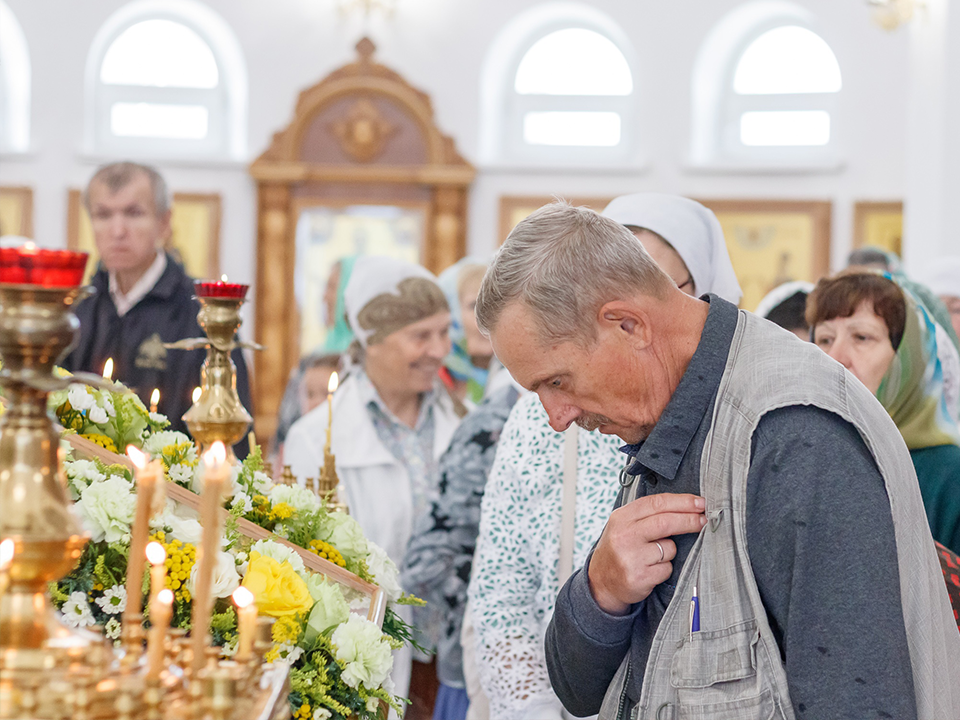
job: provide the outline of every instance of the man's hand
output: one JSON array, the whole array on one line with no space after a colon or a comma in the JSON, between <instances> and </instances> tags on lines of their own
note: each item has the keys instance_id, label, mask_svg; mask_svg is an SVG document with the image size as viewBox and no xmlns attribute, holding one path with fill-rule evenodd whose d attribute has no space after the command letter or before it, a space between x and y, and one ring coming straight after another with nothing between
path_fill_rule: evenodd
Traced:
<instances>
[{"instance_id":1,"label":"man's hand","mask_svg":"<svg viewBox=\"0 0 960 720\"><path fill-rule=\"evenodd\" d=\"M655 586L667 580L672 574L672 561L676 554L676 544L668 538L672 536L699 532L706 523L704 499L695 495L662 493L640 498L616 510L612 513L590 561L588 577L592 595L602 610L610 614L625 615L632 605L646 598Z\"/></svg>"}]
</instances>

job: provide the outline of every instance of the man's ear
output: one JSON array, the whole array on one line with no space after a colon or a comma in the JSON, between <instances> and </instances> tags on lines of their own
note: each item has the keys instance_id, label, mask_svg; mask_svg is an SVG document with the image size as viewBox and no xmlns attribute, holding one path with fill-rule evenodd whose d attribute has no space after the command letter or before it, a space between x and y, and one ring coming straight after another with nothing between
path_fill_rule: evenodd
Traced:
<instances>
[{"instance_id":1,"label":"man's ear","mask_svg":"<svg viewBox=\"0 0 960 720\"><path fill-rule=\"evenodd\" d=\"M603 305L599 310L598 319L601 331L606 330L615 334L622 340L641 349L647 347L652 341L652 328L649 314L635 303L622 300L614 300Z\"/></svg>"}]
</instances>

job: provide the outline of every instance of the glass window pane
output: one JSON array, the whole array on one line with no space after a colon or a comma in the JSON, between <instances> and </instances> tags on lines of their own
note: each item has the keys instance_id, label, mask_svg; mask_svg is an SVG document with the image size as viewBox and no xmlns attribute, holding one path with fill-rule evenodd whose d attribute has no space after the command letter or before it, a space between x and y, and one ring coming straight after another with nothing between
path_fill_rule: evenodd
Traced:
<instances>
[{"instance_id":1,"label":"glass window pane","mask_svg":"<svg viewBox=\"0 0 960 720\"><path fill-rule=\"evenodd\" d=\"M826 146L830 140L830 114L824 111L768 111L766 112L746 112L741 116L740 129L741 142L748 146Z\"/></svg>"},{"instance_id":2,"label":"glass window pane","mask_svg":"<svg viewBox=\"0 0 960 720\"><path fill-rule=\"evenodd\" d=\"M606 95L625 96L631 94L633 88L631 72L624 56L613 42L598 33L580 28L572 28L554 32L538 40L526 53L520 63L515 80L515 91L520 94L565 95Z\"/></svg>"},{"instance_id":3,"label":"glass window pane","mask_svg":"<svg viewBox=\"0 0 960 720\"><path fill-rule=\"evenodd\" d=\"M619 144L621 135L621 119L619 113L609 112L527 112L524 117L524 139L529 145L612 147Z\"/></svg>"},{"instance_id":4,"label":"glass window pane","mask_svg":"<svg viewBox=\"0 0 960 720\"><path fill-rule=\"evenodd\" d=\"M119 35L109 48L104 58L100 74L101 81L106 84L131 85L162 87L215 88L219 81L218 67L211 49L196 32L182 24L167 20L154 19L135 24Z\"/></svg>"},{"instance_id":5,"label":"glass window pane","mask_svg":"<svg viewBox=\"0 0 960 720\"><path fill-rule=\"evenodd\" d=\"M810 30L796 26L784 26L766 32L750 44L739 60L734 77L734 91L740 94L769 94L838 92L842 86L840 69L834 54L826 42Z\"/></svg>"},{"instance_id":6,"label":"glass window pane","mask_svg":"<svg viewBox=\"0 0 960 720\"><path fill-rule=\"evenodd\" d=\"M111 131L114 135L124 137L146 137L176 139L204 139L208 132L208 109L202 106L176 105L149 103L134 103L120 102L112 105L110 116Z\"/></svg>"}]
</instances>

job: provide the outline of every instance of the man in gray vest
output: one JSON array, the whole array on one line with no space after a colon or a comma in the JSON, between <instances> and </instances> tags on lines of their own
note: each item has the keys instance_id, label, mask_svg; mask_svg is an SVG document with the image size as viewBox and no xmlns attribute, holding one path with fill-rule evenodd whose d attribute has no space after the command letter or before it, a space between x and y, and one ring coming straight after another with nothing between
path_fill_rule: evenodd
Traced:
<instances>
[{"instance_id":1,"label":"man in gray vest","mask_svg":"<svg viewBox=\"0 0 960 720\"><path fill-rule=\"evenodd\" d=\"M557 204L544 207L516 226L487 272L477 303L478 325L491 335L496 355L519 383L538 394L557 432L572 424L623 438L628 459L616 508L587 562L562 588L546 638L548 664L555 691L571 713L609 718L785 718L960 718L960 635L952 615L909 455L895 426L880 405L856 379L812 345L712 295L692 299L676 288L626 228L589 210Z\"/></svg>"}]
</instances>

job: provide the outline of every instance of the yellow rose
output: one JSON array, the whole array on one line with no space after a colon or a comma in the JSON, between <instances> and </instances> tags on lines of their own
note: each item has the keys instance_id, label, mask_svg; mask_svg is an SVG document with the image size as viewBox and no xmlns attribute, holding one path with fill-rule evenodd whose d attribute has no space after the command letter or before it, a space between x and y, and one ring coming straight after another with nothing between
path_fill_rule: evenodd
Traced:
<instances>
[{"instance_id":1,"label":"yellow rose","mask_svg":"<svg viewBox=\"0 0 960 720\"><path fill-rule=\"evenodd\" d=\"M249 565L242 584L253 593L260 614L275 617L281 617L308 612L312 607L314 602L306 584L288 562L281 562L254 551L250 555Z\"/></svg>"}]
</instances>

